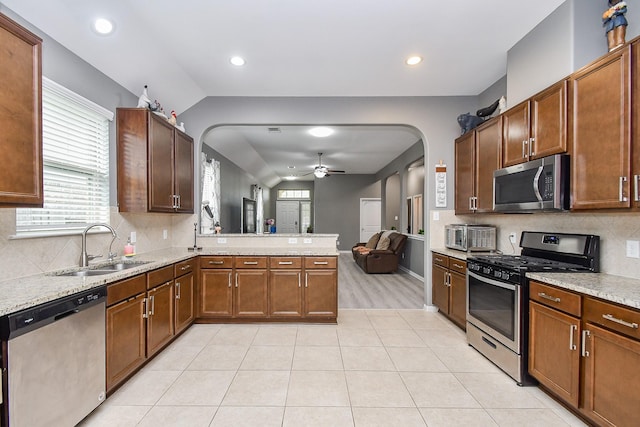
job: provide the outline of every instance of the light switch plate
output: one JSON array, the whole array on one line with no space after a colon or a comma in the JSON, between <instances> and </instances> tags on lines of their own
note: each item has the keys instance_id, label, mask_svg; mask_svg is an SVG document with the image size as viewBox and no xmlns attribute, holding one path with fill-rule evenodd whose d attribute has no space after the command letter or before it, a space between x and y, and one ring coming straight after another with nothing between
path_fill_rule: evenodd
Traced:
<instances>
[{"instance_id":1,"label":"light switch plate","mask_svg":"<svg viewBox=\"0 0 640 427\"><path fill-rule=\"evenodd\" d=\"M433 211L433 220L435 221L439 221L439 212L437 211Z\"/></svg>"},{"instance_id":2,"label":"light switch plate","mask_svg":"<svg viewBox=\"0 0 640 427\"><path fill-rule=\"evenodd\" d=\"M135 231L132 231L130 234L130 243L132 244L136 243L137 239L137 236Z\"/></svg>"},{"instance_id":3,"label":"light switch plate","mask_svg":"<svg viewBox=\"0 0 640 427\"><path fill-rule=\"evenodd\" d=\"M163 231L163 239L167 239L168 237L168 232L165 228Z\"/></svg>"},{"instance_id":4,"label":"light switch plate","mask_svg":"<svg viewBox=\"0 0 640 427\"><path fill-rule=\"evenodd\" d=\"M634 240L627 240L626 243L626 256L630 258L640 258L640 241Z\"/></svg>"}]
</instances>

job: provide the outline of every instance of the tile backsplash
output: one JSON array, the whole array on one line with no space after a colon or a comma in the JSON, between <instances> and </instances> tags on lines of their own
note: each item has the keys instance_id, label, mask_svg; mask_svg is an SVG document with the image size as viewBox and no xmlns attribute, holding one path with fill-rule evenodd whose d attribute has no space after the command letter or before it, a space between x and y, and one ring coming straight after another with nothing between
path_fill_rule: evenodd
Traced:
<instances>
[{"instance_id":1,"label":"tile backsplash","mask_svg":"<svg viewBox=\"0 0 640 427\"><path fill-rule=\"evenodd\" d=\"M573 233L594 234L600 236L601 248L600 256L601 272L633 278L640 278L640 259L626 257L626 240L640 240L640 216L636 213L563 213L507 214L492 214L456 216L453 210L439 210L439 220L434 222L432 214L430 218L430 246L436 248L444 246L444 225L454 223L489 224L498 226L497 240L497 249L507 254L515 253L519 255L520 249L517 243L513 245L509 242L508 234L512 232L516 233L518 242L522 231L543 231Z\"/></svg>"}]
</instances>

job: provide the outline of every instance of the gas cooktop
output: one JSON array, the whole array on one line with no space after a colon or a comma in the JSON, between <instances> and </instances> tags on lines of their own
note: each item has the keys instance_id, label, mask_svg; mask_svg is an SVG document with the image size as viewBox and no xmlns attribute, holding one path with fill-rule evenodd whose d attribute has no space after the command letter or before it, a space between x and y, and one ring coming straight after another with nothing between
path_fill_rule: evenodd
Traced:
<instances>
[{"instance_id":1,"label":"gas cooktop","mask_svg":"<svg viewBox=\"0 0 640 427\"><path fill-rule=\"evenodd\" d=\"M523 271L535 272L548 271L589 271L588 267L577 264L552 260L548 259L529 256L513 255L478 255L473 257L474 260L482 262L500 267Z\"/></svg>"}]
</instances>

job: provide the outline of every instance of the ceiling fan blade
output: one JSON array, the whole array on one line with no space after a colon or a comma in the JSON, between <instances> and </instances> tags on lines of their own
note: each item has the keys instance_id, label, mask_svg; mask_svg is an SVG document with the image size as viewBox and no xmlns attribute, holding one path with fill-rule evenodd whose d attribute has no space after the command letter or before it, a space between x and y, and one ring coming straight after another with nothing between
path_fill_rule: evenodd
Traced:
<instances>
[{"instance_id":1,"label":"ceiling fan blade","mask_svg":"<svg viewBox=\"0 0 640 427\"><path fill-rule=\"evenodd\" d=\"M330 169L326 171L329 173L347 173L343 170L336 170Z\"/></svg>"}]
</instances>

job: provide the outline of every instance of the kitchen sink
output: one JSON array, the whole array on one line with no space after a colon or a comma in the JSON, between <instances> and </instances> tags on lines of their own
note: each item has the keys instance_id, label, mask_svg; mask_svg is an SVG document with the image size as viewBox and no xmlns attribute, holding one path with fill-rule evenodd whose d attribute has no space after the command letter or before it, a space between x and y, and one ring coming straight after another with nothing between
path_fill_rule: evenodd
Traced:
<instances>
[{"instance_id":1,"label":"kitchen sink","mask_svg":"<svg viewBox=\"0 0 640 427\"><path fill-rule=\"evenodd\" d=\"M137 261L135 262L118 262L118 263L102 265L95 268L57 273L56 276L73 276L80 277L93 276L97 276L104 275L137 267L141 265L147 264L149 262L141 262Z\"/></svg>"}]
</instances>

